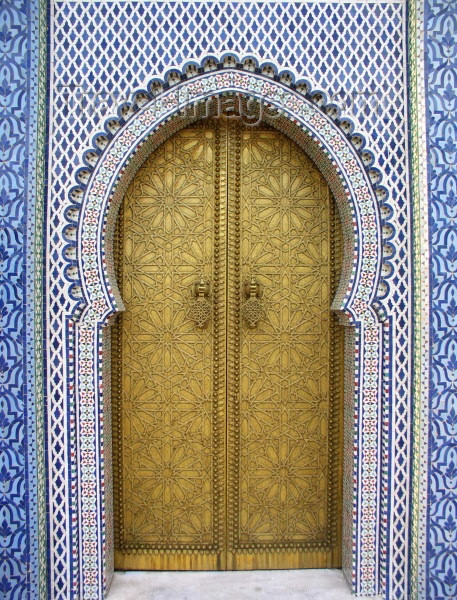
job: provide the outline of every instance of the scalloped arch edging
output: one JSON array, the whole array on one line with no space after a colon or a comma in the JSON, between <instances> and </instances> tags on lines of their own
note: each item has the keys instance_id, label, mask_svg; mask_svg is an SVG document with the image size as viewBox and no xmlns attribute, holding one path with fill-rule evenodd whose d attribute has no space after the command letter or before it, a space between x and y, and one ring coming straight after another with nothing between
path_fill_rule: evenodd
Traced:
<instances>
[{"instance_id":1,"label":"scalloped arch edging","mask_svg":"<svg viewBox=\"0 0 457 600\"><path fill-rule=\"evenodd\" d=\"M384 252L379 252L379 270L375 293L367 302L380 315L384 314L383 301L389 290L388 280L393 271L390 262L395 253L395 248L388 242L394 230L388 221L392 211L388 201L388 192L381 184L381 171L375 166L374 153L367 149L364 135L354 131L354 124L348 117L344 117L336 104L328 101L327 94L320 90L314 90L307 79L296 79L290 70L279 71L271 61L259 65L253 57L247 57L241 60L236 56L228 53L219 58L207 57L198 64L194 61L187 62L182 69L172 68L165 73L163 80L153 78L148 86L133 93L131 102L122 104L118 109L118 116L106 118L104 130L93 136L92 142L93 146L83 153L83 164L75 173L76 184L70 190L71 205L67 208L68 225L64 233L66 241L65 256L68 262L66 275L72 282L71 293L82 311L84 300L83 290L87 290L81 259L85 253L83 248L78 252L76 231L79 224L84 223L84 197L94 171L100 173L99 163L105 161L115 145L119 155L120 138L131 128L132 121L142 118L144 124L148 107L152 104L157 127L162 127L173 114L172 106L183 106L183 100L189 104L199 102L194 90L211 77L226 80L223 84L227 85L227 77L231 78L239 93L246 93L250 85L243 85L242 78L250 78L252 87L251 93L255 91L260 102L267 102L281 113L288 112L291 120L297 122L295 111L302 102L301 113L308 111L309 123L313 111L316 131L320 127L324 130L332 126L333 132L340 131L340 139L334 139L333 155L328 153L328 149L318 136L313 136L342 178L343 165L335 159L338 150L343 161L342 149L352 149L353 165L346 160L346 168L359 169L359 173L365 173L365 184L368 191L375 194L376 207L372 213L379 212L382 238L374 243L382 243ZM337 308L352 320L360 318L361 308L351 310L350 303L343 301L341 289L338 295ZM115 289L107 294L108 305L114 307L118 305L119 297ZM353 266L353 277L347 282L345 296L350 295L349 287L354 288L356 266ZM127 171L136 151L132 149L132 154L125 159L123 171ZM110 277L108 264L105 258L105 272L103 279L108 284ZM143 136L136 150L147 141ZM110 187L114 190L117 184L110 179ZM353 219L362 219L361 215L354 214ZM216 88L211 93L223 93ZM119 180L126 174L120 171ZM359 191L359 199L363 202L362 195ZM154 127L154 121L150 119L150 125ZM360 249L354 248L354 253Z\"/></svg>"}]
</instances>

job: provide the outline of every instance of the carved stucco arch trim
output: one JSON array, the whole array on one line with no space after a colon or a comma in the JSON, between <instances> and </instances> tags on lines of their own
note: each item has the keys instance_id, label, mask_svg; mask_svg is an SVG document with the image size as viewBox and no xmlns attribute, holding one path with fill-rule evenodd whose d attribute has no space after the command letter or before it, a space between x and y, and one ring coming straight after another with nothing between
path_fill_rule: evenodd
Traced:
<instances>
[{"instance_id":1,"label":"carved stucco arch trim","mask_svg":"<svg viewBox=\"0 0 457 600\"><path fill-rule=\"evenodd\" d=\"M103 411L109 391L103 383L103 352L107 351L105 329L110 316L122 307L113 272L112 239L117 210L128 185L140 165L155 148L175 131L199 117L183 119L177 114L185 106L202 106L206 99L223 94L242 94L268 106L271 111L270 124L282 130L306 150L327 179L339 206L345 241L345 265L334 308L344 314L351 325L346 336L347 363L345 370L345 495L343 537L344 570L354 592L370 595L379 592L383 541L382 525L380 444L383 337L375 306L381 269L381 219L375 191L361 157L337 124L314 103L289 87L259 74L247 73L232 68L200 75L165 90L130 116L98 158L85 183L76 238L78 275L83 296L73 317L75 332L74 341L77 359L75 370L77 418L76 447L85 449L84 460L77 467L82 484L79 492L77 522L79 555L74 573L73 589L80 589L85 600L97 600L102 597L109 571L109 548L112 543L106 536L106 520L110 518L106 497ZM279 119L274 116L274 110L281 111Z\"/></svg>"},{"instance_id":2,"label":"carved stucco arch trim","mask_svg":"<svg viewBox=\"0 0 457 600\"><path fill-rule=\"evenodd\" d=\"M221 72L211 73L184 82L161 94L132 115L116 135L97 162L87 184L80 211L78 242L78 274L83 289L84 317L102 322L119 308L119 297L110 268L111 264L109 242L111 234L109 227L118 208L119 198L142 160L162 141L164 125L185 107L224 93L241 93L278 109L283 114L278 119L270 117L270 124L281 130L281 123L288 122L308 137L307 151L327 178L338 203L342 219L346 245L351 240L353 247L345 252L346 263L334 306L354 323L373 319L381 268L381 220L376 193L360 155L340 128L314 103L288 87L262 76L229 69ZM180 126L184 126L187 120L179 116ZM302 147L306 141L295 139ZM288 136L298 138L289 129Z\"/></svg>"}]
</instances>

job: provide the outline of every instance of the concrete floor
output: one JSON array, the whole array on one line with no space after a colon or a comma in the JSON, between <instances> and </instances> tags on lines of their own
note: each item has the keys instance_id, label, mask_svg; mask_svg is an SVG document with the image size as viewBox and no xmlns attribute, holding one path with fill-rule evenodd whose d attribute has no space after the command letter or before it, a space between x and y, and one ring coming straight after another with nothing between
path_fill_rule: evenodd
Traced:
<instances>
[{"instance_id":1,"label":"concrete floor","mask_svg":"<svg viewBox=\"0 0 457 600\"><path fill-rule=\"evenodd\" d=\"M257 571L213 572L142 572L136 571L124 572L116 571L107 600L348 600L353 598L341 571L336 569L314 570ZM360 597L356 600L364 600Z\"/></svg>"}]
</instances>

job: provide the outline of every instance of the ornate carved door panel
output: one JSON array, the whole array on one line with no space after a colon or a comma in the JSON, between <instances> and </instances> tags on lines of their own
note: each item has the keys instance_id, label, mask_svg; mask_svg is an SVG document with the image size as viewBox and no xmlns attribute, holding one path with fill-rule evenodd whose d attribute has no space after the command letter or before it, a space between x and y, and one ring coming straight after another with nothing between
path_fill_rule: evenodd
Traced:
<instances>
[{"instance_id":1,"label":"ornate carved door panel","mask_svg":"<svg viewBox=\"0 0 457 600\"><path fill-rule=\"evenodd\" d=\"M217 128L191 128L180 132L160 146L139 171L127 192L121 217L118 245L121 288L126 309L120 317L118 329L113 341L117 354L114 364L116 442L115 447L116 486L115 503L117 545L116 562L120 568L221 568L220 556L225 542L225 344L225 235L220 235L220 226L225 227L226 188L220 166L225 157ZM210 296L214 312L207 328L198 328L190 316L193 284L202 275L211 282Z\"/></svg>"},{"instance_id":2,"label":"ornate carved door panel","mask_svg":"<svg viewBox=\"0 0 457 600\"><path fill-rule=\"evenodd\" d=\"M303 151L281 133L265 128L245 128L222 119L184 129L165 142L143 165L128 189L119 223L116 247L119 280L126 308L115 327L113 337L116 567L127 569L235 569L339 566L340 559L340 509L341 331L329 309L336 276L339 233L327 184Z\"/></svg>"}]
</instances>

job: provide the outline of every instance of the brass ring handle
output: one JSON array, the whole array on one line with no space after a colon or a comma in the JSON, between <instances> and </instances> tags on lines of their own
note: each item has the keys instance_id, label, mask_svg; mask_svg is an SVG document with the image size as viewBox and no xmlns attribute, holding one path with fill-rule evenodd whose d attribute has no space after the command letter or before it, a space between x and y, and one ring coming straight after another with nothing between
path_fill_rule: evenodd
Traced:
<instances>
[{"instance_id":1,"label":"brass ring handle","mask_svg":"<svg viewBox=\"0 0 457 600\"><path fill-rule=\"evenodd\" d=\"M192 285L192 294L194 298L191 305L190 315L192 319L199 328L204 328L210 318L212 308L209 300L210 292L210 283L202 276L199 281Z\"/></svg>"},{"instance_id":2,"label":"brass ring handle","mask_svg":"<svg viewBox=\"0 0 457 600\"><path fill-rule=\"evenodd\" d=\"M247 299L244 303L242 309L242 315L250 328L255 328L262 317L264 312L260 299L260 285L256 280L255 276L251 275L250 280L244 284L244 294Z\"/></svg>"}]
</instances>

